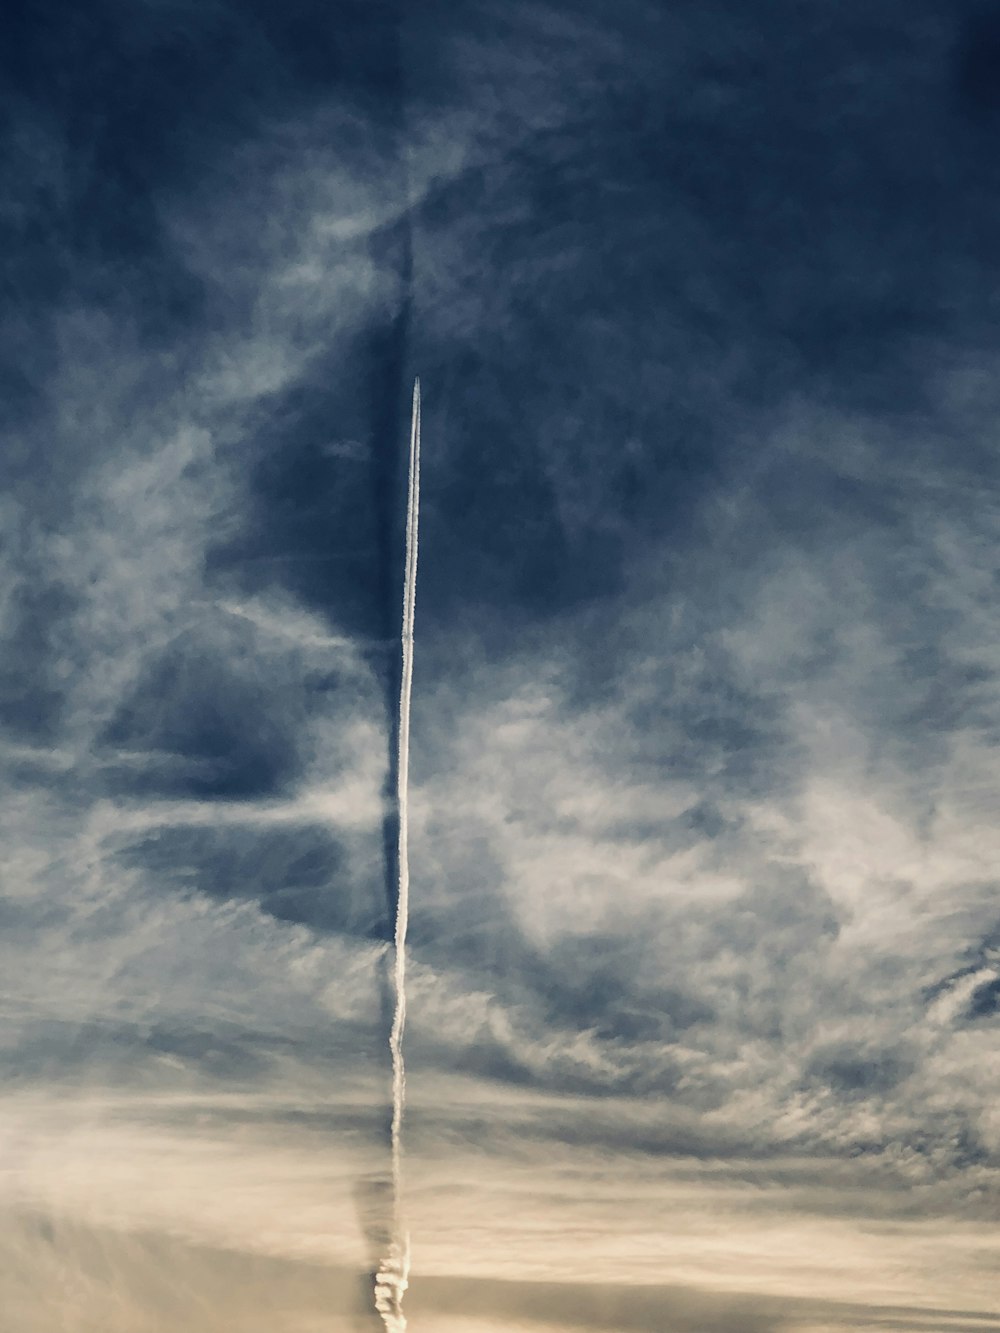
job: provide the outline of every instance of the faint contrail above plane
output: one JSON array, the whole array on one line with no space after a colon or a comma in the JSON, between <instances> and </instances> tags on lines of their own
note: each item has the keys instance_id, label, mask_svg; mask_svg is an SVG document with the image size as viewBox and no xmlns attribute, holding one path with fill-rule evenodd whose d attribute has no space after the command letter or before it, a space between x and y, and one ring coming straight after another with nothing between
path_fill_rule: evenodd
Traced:
<instances>
[{"instance_id":1,"label":"faint contrail above plane","mask_svg":"<svg viewBox=\"0 0 1000 1333\"><path fill-rule=\"evenodd\" d=\"M402 1135L406 1091L403 1043L406 1015L406 942L409 912L408 817L408 778L418 540L420 461L420 386L417 378L413 391L409 455L405 569L401 631L402 667L400 683L396 775L396 801L398 821L397 882L395 914L393 985L395 1006L389 1041L392 1069L391 1160L392 1200L391 1230L388 1249L375 1278L375 1305L389 1333L405 1333L407 1325L402 1306L409 1274L409 1236L403 1220L402 1203L403 1154Z\"/></svg>"}]
</instances>

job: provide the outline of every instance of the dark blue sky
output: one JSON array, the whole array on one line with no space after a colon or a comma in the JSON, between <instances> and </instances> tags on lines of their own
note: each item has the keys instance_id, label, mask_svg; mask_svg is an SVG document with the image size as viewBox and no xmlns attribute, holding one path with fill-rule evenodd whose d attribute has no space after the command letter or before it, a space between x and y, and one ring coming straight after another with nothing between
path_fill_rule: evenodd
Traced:
<instances>
[{"instance_id":1,"label":"dark blue sky","mask_svg":"<svg viewBox=\"0 0 1000 1333\"><path fill-rule=\"evenodd\" d=\"M413 376L423 387L423 488L413 752L412 1204L426 1272L490 1279L657 1281L792 1301L710 1306L719 1330L842 1327L852 1300L875 1328L908 1307L987 1307L998 1182L998 624L997 308L1000 246L1000 7L960 2L578 3L13 2L1 20L0 423L3 433L0 696L5 1024L0 1105L18 1144L15 1202L86 1225L172 1231L191 1242L356 1261L357 1228L341 1184L377 1163L386 1065L378 969L387 931L383 821L401 589L406 432ZM266 1188L248 1204L225 1156L239 1142ZM481 1227L463 1183L472 1176L513 1226ZM480 1286L477 1333L520 1301ZM16 1333L52 1327L40 1277ZM653 1330L654 1316L609 1294L608 1317ZM559 1293L524 1289L552 1328ZM48 1273L18 1221L9 1241ZM308 1193L297 1153L326 1163ZM793 1303L806 1295L843 1304L821 1316ZM676 1318L710 1318L695 1295ZM560 1328L588 1326L571 1300Z\"/></svg>"}]
</instances>

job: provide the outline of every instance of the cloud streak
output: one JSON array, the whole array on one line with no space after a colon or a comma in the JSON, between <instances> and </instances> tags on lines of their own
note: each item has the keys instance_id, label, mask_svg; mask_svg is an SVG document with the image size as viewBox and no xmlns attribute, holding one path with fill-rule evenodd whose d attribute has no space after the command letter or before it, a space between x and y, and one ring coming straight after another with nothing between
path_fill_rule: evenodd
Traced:
<instances>
[{"instance_id":1,"label":"cloud streak","mask_svg":"<svg viewBox=\"0 0 1000 1333\"><path fill-rule=\"evenodd\" d=\"M420 380L414 383L409 451L406 550L401 637L402 653L398 725L398 747L396 764L398 837L397 858L398 880L394 928L393 984L395 1004L389 1040L392 1072L392 1106L390 1136L392 1192L392 1231L390 1251L384 1258L376 1278L376 1306L389 1333L404 1333L407 1324L401 1308L409 1277L409 1238L403 1218L403 1129L406 1101L406 1081L403 1042L407 1013L406 966L410 883L409 860L409 777L416 593L419 537L420 451Z\"/></svg>"}]
</instances>

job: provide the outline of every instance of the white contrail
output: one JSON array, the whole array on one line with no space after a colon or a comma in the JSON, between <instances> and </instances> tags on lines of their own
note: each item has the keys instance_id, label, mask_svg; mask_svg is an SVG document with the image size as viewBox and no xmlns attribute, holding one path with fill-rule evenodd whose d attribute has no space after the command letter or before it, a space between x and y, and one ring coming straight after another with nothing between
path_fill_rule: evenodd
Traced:
<instances>
[{"instance_id":1,"label":"white contrail","mask_svg":"<svg viewBox=\"0 0 1000 1333\"><path fill-rule=\"evenodd\" d=\"M406 1014L406 943L409 909L408 823L408 777L418 539L420 448L420 379L416 379L413 392L409 460L405 572L402 617L402 666L399 705L397 762L398 886L396 903L393 970L395 1009L389 1042L392 1066L391 1164L393 1199L392 1228L389 1249L375 1278L375 1305L389 1333L405 1333L407 1325L401 1308L408 1282L409 1264L409 1238L402 1216L402 1131L406 1094L403 1043Z\"/></svg>"}]
</instances>

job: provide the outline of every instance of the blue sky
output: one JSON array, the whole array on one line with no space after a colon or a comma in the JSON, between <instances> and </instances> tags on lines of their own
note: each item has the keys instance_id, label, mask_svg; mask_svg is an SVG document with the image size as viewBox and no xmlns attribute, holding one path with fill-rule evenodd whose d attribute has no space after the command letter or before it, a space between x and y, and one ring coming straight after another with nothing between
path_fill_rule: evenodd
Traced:
<instances>
[{"instance_id":1,"label":"blue sky","mask_svg":"<svg viewBox=\"0 0 1000 1333\"><path fill-rule=\"evenodd\" d=\"M413 1241L412 1329L479 1333L502 1328L688 1330L972 1329L996 1326L1000 960L996 819L1000 693L997 621L1000 9L948 0L802 5L597 3L96 3L5 10L0 397L4 443L0 593L2 1144L5 1190L0 1232L13 1262L0 1290L20 1332L372 1328L364 1290L386 1142L385 789L398 634L408 399L414 374L423 388L423 479L412 771L407 1209Z\"/></svg>"}]
</instances>

